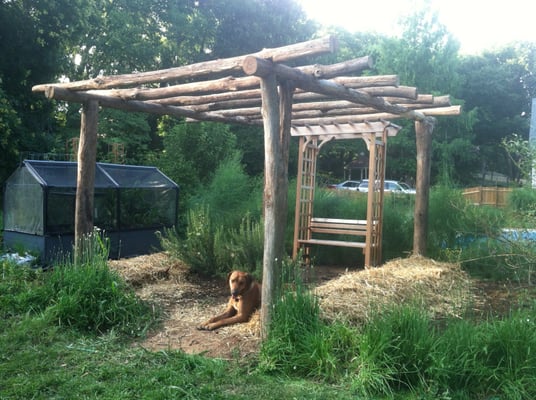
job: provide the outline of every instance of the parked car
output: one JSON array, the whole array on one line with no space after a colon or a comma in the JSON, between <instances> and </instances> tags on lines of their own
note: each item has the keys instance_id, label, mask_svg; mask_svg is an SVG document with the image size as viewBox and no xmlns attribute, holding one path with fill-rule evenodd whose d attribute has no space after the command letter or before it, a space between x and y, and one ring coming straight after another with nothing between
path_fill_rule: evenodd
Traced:
<instances>
[{"instance_id":1,"label":"parked car","mask_svg":"<svg viewBox=\"0 0 536 400\"><path fill-rule=\"evenodd\" d=\"M346 181L336 184L332 184L328 185L328 188L332 189L343 190L350 190L357 191L361 181L351 180L346 180Z\"/></svg>"},{"instance_id":2,"label":"parked car","mask_svg":"<svg viewBox=\"0 0 536 400\"><path fill-rule=\"evenodd\" d=\"M384 180L384 192L404 193L409 194L415 194L416 192L414 188L412 188L407 184L403 182L390 180ZM363 180L357 189L361 192L366 193L368 192L368 184L369 186L368 180Z\"/></svg>"}]
</instances>

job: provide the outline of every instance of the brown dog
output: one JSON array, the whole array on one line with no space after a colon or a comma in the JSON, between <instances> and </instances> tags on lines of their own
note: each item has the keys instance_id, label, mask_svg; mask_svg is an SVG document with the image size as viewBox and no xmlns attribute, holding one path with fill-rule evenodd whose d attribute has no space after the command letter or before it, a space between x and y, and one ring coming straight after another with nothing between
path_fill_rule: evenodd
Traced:
<instances>
[{"instance_id":1,"label":"brown dog","mask_svg":"<svg viewBox=\"0 0 536 400\"><path fill-rule=\"evenodd\" d=\"M209 330L214 330L231 324L247 322L255 311L261 306L261 285L254 281L253 277L248 273L239 271L233 271L228 275L228 279L231 295L226 310L221 314L211 318L199 326L198 329Z\"/></svg>"}]
</instances>

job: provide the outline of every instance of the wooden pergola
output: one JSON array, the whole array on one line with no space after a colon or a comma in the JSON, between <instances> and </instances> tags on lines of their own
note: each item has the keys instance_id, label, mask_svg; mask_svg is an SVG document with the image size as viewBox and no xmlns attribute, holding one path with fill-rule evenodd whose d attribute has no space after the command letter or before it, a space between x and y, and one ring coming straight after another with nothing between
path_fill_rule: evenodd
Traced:
<instances>
[{"instance_id":1,"label":"wooden pergola","mask_svg":"<svg viewBox=\"0 0 536 400\"><path fill-rule=\"evenodd\" d=\"M265 49L254 54L193 64L169 69L111 76L101 76L88 80L66 83L52 83L33 86L33 92L44 92L47 98L82 104L81 126L78 157L78 175L75 218L75 250L82 236L93 230L93 204L98 118L99 107L172 116L190 121L209 121L263 126L265 151L263 295L261 315L263 337L268 329L276 271L284 253L284 235L287 214L288 154L291 135L300 136L300 165L298 190L306 194L297 196L295 247L315 244L309 233L313 229L337 230L342 227L326 226L332 222L312 217L312 197L316 167L316 155L322 144L331 139L364 138L370 151L370 184L367 222L359 221L350 227L366 237L364 248L367 265L377 265L381 248L381 215L384 184L374 187L374 182L384 178L386 138L400 129L389 121L404 118L415 119L417 138L417 195L415 207L414 253L424 253L426 237L431 136L436 115L459 115L460 107L451 105L449 97L417 94L417 88L401 86L396 75L374 76L355 76L373 65L369 56L330 65L301 65L312 57L336 51L337 43L333 36L273 49Z\"/></svg>"}]
</instances>

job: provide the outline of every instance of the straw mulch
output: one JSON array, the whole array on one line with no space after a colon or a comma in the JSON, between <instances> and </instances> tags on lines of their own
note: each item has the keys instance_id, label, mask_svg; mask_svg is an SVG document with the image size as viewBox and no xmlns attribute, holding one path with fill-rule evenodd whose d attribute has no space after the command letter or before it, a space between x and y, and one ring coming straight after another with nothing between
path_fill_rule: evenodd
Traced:
<instances>
[{"instance_id":1,"label":"straw mulch","mask_svg":"<svg viewBox=\"0 0 536 400\"><path fill-rule=\"evenodd\" d=\"M188 272L188 268L163 253L110 261L110 266L120 273L142 299L147 300L164 313L162 326L139 344L145 348L155 350L180 349L188 353L224 358L234 358L238 352L242 357L258 352L260 344L260 320L258 311L248 323L224 327L214 332L200 331L196 329L201 322L223 311L229 296L227 282L220 280L202 279ZM392 261L377 268L346 272L342 268L316 267L316 282L314 290L318 296L323 317L329 320L340 319L354 323L363 323L374 311L393 304L413 303L418 302L435 317L462 315L472 296L470 280L458 265L437 262L421 257L410 257Z\"/></svg>"},{"instance_id":2,"label":"straw mulch","mask_svg":"<svg viewBox=\"0 0 536 400\"><path fill-rule=\"evenodd\" d=\"M260 341L260 319L257 312L248 323L225 327L213 332L196 330L199 324L224 310L229 297L227 282L220 280L203 279L189 273L188 267L170 258L165 252L131 258L109 261L110 267L115 270L133 287L140 298L148 301L164 313L162 324L158 330L150 333L147 338L139 344L148 350L159 350L180 349L191 354L203 353L207 356L223 358L234 358L238 352L241 356L257 353Z\"/></svg>"},{"instance_id":3,"label":"straw mulch","mask_svg":"<svg viewBox=\"0 0 536 400\"><path fill-rule=\"evenodd\" d=\"M470 279L458 264L443 263L419 256L413 256L408 258L393 260L377 268L371 268L347 273L316 288L316 293L319 297L320 307L324 317L331 320L340 319L355 323L362 323L366 321L376 312L393 305L407 304L418 305L429 311L430 315L435 318L452 317L461 317L473 299L473 290Z\"/></svg>"}]
</instances>

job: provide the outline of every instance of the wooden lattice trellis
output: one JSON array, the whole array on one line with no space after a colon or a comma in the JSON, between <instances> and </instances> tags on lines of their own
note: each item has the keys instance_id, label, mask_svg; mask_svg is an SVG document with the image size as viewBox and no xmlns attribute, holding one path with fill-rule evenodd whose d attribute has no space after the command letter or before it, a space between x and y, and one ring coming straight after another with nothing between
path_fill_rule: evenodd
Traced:
<instances>
[{"instance_id":1,"label":"wooden lattice trellis","mask_svg":"<svg viewBox=\"0 0 536 400\"><path fill-rule=\"evenodd\" d=\"M356 126L349 124L333 126L297 127L291 129L291 135L300 137L296 199L293 251L293 258L297 256L300 248L304 247L304 257L309 258L309 246L314 245L323 245L362 248L365 255L365 266L378 266L381 259L381 245L383 198L383 188L385 165L385 153L388 136L395 136L401 128L389 122L381 121ZM366 220L348 219L338 219L314 216L314 199L317 158L321 148L324 144L332 140L362 138L366 143L369 150L369 185ZM350 236L353 240L346 240L326 238L326 234ZM321 234L322 238L314 237Z\"/></svg>"}]
</instances>

